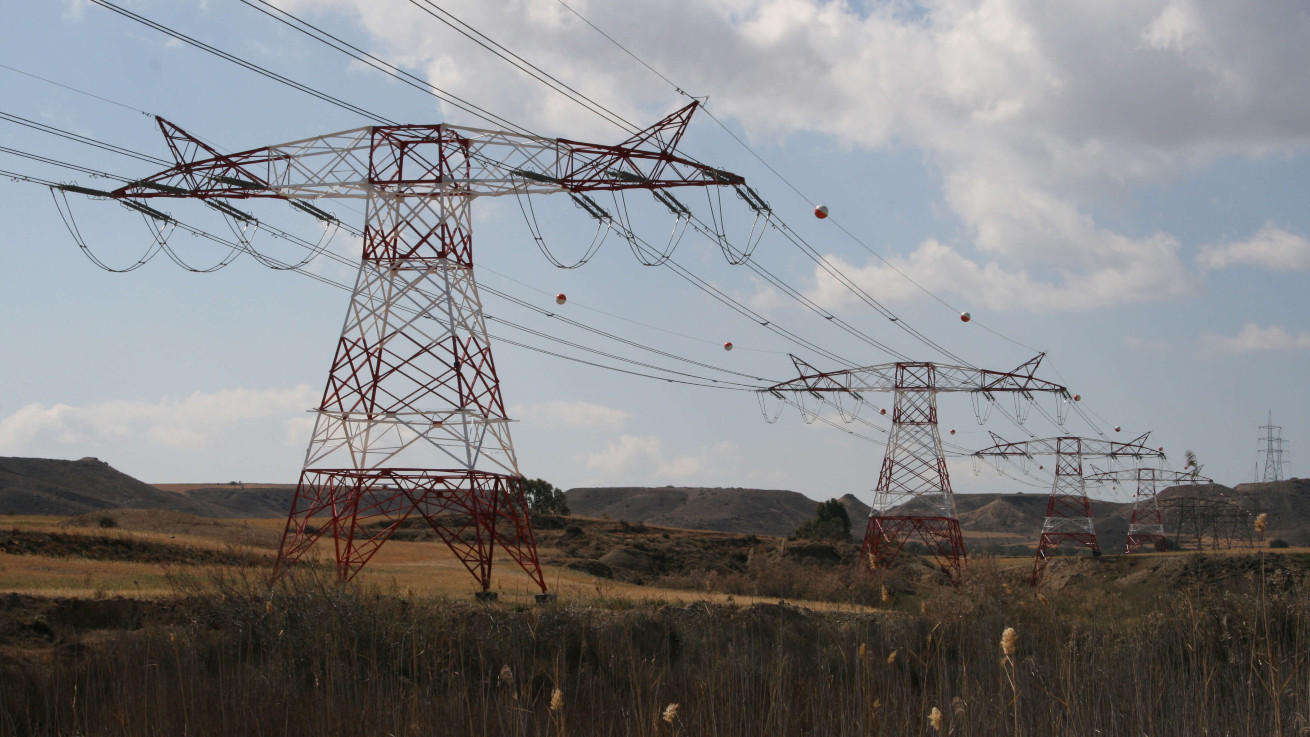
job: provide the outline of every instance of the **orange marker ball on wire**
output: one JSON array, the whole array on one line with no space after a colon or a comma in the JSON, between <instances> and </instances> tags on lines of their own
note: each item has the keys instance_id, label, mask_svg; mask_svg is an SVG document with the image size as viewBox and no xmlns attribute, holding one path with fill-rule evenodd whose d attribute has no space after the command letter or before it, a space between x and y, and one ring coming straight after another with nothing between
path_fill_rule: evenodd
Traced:
<instances>
[{"instance_id":1,"label":"orange marker ball on wire","mask_svg":"<svg viewBox=\"0 0 1310 737\"><path fill-rule=\"evenodd\" d=\"M826 219L829 214L829 209L827 205L823 204L815 205L814 211L815 217L819 219Z\"/></svg>"},{"instance_id":2,"label":"orange marker ball on wire","mask_svg":"<svg viewBox=\"0 0 1310 737\"><path fill-rule=\"evenodd\" d=\"M555 300L557 304L562 305L566 303L567 299L566 294L560 293L556 295Z\"/></svg>"},{"instance_id":3,"label":"orange marker ball on wire","mask_svg":"<svg viewBox=\"0 0 1310 737\"><path fill-rule=\"evenodd\" d=\"M731 342L726 342L722 345L725 351L729 351L733 350L733 343Z\"/></svg>"},{"instance_id":4,"label":"orange marker ball on wire","mask_svg":"<svg viewBox=\"0 0 1310 737\"><path fill-rule=\"evenodd\" d=\"M960 314L960 320L965 323L970 322L971 318L971 314L966 311Z\"/></svg>"}]
</instances>

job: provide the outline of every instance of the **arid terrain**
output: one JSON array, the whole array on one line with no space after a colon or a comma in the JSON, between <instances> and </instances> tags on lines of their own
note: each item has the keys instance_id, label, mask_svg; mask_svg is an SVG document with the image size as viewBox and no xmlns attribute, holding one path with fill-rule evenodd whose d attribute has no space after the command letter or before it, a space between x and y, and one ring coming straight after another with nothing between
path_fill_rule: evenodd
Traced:
<instances>
[{"instance_id":1,"label":"arid terrain","mask_svg":"<svg viewBox=\"0 0 1310 737\"><path fill-rule=\"evenodd\" d=\"M284 521L274 516L219 517L156 505L145 510L104 506L70 515L6 514L0 522L0 734L251 734L296 731L318 734L603 735L909 734L1010 735L1020 734L1297 735L1310 730L1310 553L1296 546L1271 550L1266 540L1221 551L1054 557L1040 588L1029 589L1030 548L1001 548L985 527L1026 521L1038 496L997 495L961 502L961 516L977 549L958 583L916 555L903 555L891 569L861 572L858 543L797 540L778 535L659 526L608 504L598 516L533 516L539 554L554 603L536 604L531 580L505 556L496 558L492 581L496 603L475 603L473 578L429 529L405 524L349 586L335 583L327 545L271 588L268 580ZM135 486L100 462L79 461L74 469L118 483L126 500L242 498L254 485ZM683 505L713 510L716 490L670 494L663 507L644 501L646 513L672 515ZM1298 497L1281 488L1255 489L1270 509L1297 510ZM83 505L112 503L115 491L83 492Z\"/></svg>"}]
</instances>

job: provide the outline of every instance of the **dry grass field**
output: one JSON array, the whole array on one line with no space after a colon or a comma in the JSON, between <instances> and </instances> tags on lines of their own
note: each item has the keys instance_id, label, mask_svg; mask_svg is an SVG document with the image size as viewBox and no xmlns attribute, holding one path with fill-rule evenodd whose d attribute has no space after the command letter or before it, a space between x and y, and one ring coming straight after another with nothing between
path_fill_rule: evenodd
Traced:
<instances>
[{"instance_id":1,"label":"dry grass field","mask_svg":"<svg viewBox=\"0 0 1310 737\"><path fill-rule=\"evenodd\" d=\"M1036 593L1025 586L1031 559L976 556L958 587L912 556L890 570L857 576L845 547L573 519L542 529L539 549L556 602L537 606L528 578L507 560L496 561L496 604L474 603L472 578L443 546L414 529L386 544L355 582L341 589L326 565L303 565L270 591L266 577L282 526L280 520L212 520L171 513L118 512L74 518L4 517L0 523L0 735L462 735L467 737L745 735L997 735L1300 736L1310 734L1310 557L1303 552L1057 557ZM577 565L618 547L636 566L589 575Z\"/></svg>"},{"instance_id":2,"label":"dry grass field","mask_svg":"<svg viewBox=\"0 0 1310 737\"><path fill-rule=\"evenodd\" d=\"M198 566L179 561L90 560L73 555L0 555L0 591L25 595L92 598L133 597L167 597L176 593L179 582L187 582L188 587L244 569L245 565L214 563ZM266 557L270 564L275 554L284 522L272 519L218 520L171 512L125 510L78 517L8 516L0 520L0 529L126 540L168 546ZM362 587L423 597L471 597L476 587L474 579L444 544L438 541L391 540L381 548L355 581ZM746 604L776 602L777 598L718 592L700 586L694 590L637 584L599 577L559 565L544 564L542 569L549 589L562 599L581 602L618 599L686 604L694 601ZM530 578L506 555L495 558L492 588L503 602L518 605L532 604L538 590ZM817 601L801 602L817 610L867 610L857 604ZM330 563L331 549L326 541L313 549L308 560ZM551 558L552 549L544 545L539 548L543 559ZM101 526L101 518L113 519L113 526ZM693 537L704 533L680 531Z\"/></svg>"}]
</instances>

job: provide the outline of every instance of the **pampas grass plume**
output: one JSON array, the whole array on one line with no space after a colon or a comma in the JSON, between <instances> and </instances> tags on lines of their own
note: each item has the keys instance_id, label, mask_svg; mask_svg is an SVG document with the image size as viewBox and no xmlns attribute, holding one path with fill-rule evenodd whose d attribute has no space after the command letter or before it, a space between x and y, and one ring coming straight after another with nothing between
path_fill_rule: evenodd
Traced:
<instances>
[{"instance_id":1,"label":"pampas grass plume","mask_svg":"<svg viewBox=\"0 0 1310 737\"><path fill-rule=\"evenodd\" d=\"M667 723L672 723L677 715L679 704L677 703L669 703L663 711L661 718Z\"/></svg>"},{"instance_id":2,"label":"pampas grass plume","mask_svg":"<svg viewBox=\"0 0 1310 737\"><path fill-rule=\"evenodd\" d=\"M942 713L938 707L934 706L931 710L928 718L930 724L934 730L940 732L942 719Z\"/></svg>"},{"instance_id":3,"label":"pampas grass plume","mask_svg":"<svg viewBox=\"0 0 1310 737\"><path fill-rule=\"evenodd\" d=\"M1012 657L1015 653L1015 646L1017 639L1017 631L1012 627L1006 627L1003 632L1001 640L1001 647L1003 654L1007 657Z\"/></svg>"}]
</instances>

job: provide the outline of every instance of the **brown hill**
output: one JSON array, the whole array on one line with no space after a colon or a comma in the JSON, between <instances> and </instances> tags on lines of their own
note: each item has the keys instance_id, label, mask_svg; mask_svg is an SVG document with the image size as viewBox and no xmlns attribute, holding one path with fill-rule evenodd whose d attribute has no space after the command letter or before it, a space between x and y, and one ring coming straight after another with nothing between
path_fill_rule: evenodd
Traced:
<instances>
[{"instance_id":1,"label":"brown hill","mask_svg":"<svg viewBox=\"0 0 1310 737\"><path fill-rule=\"evenodd\" d=\"M84 458L76 461L66 460L0 457L0 512L12 514L73 515L114 508L167 509L205 515L207 510L183 496L166 493L114 469L106 463L95 458Z\"/></svg>"},{"instance_id":2,"label":"brown hill","mask_svg":"<svg viewBox=\"0 0 1310 737\"><path fill-rule=\"evenodd\" d=\"M622 487L614 488L578 488L566 492L572 514L685 529L698 529L745 534L787 536L802 522L813 517L818 501L792 491L730 488ZM968 544L1035 544L1041 530L1048 498L1043 494L956 494L957 513ZM1093 521L1103 550L1114 551L1124 547L1132 505L1092 500ZM870 508L849 493L839 498L852 520L852 539L861 540Z\"/></svg>"},{"instance_id":3,"label":"brown hill","mask_svg":"<svg viewBox=\"0 0 1310 737\"><path fill-rule=\"evenodd\" d=\"M210 516L242 518L285 518L290 509L296 489L294 484L229 484L178 484L156 485L162 490L175 492L213 511Z\"/></svg>"},{"instance_id":4,"label":"brown hill","mask_svg":"<svg viewBox=\"0 0 1310 737\"><path fill-rule=\"evenodd\" d=\"M734 488L635 487L617 488L572 488L566 492L569 510L575 515L638 522L668 527L763 535L787 536L802 522L815 516L817 501L793 491ZM860 526L856 519L852 519L853 527Z\"/></svg>"},{"instance_id":5,"label":"brown hill","mask_svg":"<svg viewBox=\"0 0 1310 737\"><path fill-rule=\"evenodd\" d=\"M160 488L145 483L114 469L106 462L90 457L76 460L0 457L0 514L72 516L113 509L169 510L207 517L285 517L290 506L295 487L286 485L172 485Z\"/></svg>"}]
</instances>

